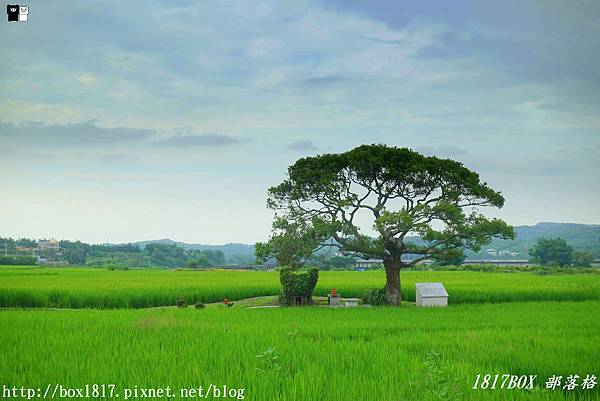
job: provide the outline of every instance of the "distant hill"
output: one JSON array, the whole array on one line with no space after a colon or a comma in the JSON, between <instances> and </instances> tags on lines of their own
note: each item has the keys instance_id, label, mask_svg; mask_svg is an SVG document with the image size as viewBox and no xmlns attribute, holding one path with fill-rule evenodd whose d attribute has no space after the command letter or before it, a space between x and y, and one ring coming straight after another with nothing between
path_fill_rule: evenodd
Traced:
<instances>
[{"instance_id":1,"label":"distant hill","mask_svg":"<svg viewBox=\"0 0 600 401\"><path fill-rule=\"evenodd\" d=\"M528 251L538 238L551 238L560 237L566 240L568 244L577 250L591 252L596 258L600 257L600 225L594 225L567 223L542 222L532 226L515 226L516 237L515 240L494 240L480 252L476 254L472 252L468 253L468 257L490 257L485 252L490 249L498 250L498 257L502 259L510 258L519 259L524 259L528 258Z\"/></svg>"},{"instance_id":2,"label":"distant hill","mask_svg":"<svg viewBox=\"0 0 600 401\"><path fill-rule=\"evenodd\" d=\"M574 249L591 252L596 258L600 258L600 225L594 225L567 223L542 222L532 226L515 226L516 240L493 240L491 244L485 247L479 253L467 252L469 258L492 257L486 250L494 249L498 253L493 257L501 259L528 259L528 249L540 238L560 237L565 239ZM136 243L142 248L151 243L174 244L183 248L201 250L206 249L219 250L224 253L227 263L236 264L252 263L255 259L254 254L254 245L238 243L231 243L220 245L193 244L165 239L142 241Z\"/></svg>"},{"instance_id":3,"label":"distant hill","mask_svg":"<svg viewBox=\"0 0 600 401\"><path fill-rule=\"evenodd\" d=\"M146 245L153 243L166 244L168 245L173 244L184 249L203 250L209 249L212 250L220 250L225 255L225 259L228 264L251 264L255 262L254 245L235 243L229 243L220 245L193 244L176 241L169 239L160 239L158 240L154 240L140 241L135 243L143 249Z\"/></svg>"}]
</instances>

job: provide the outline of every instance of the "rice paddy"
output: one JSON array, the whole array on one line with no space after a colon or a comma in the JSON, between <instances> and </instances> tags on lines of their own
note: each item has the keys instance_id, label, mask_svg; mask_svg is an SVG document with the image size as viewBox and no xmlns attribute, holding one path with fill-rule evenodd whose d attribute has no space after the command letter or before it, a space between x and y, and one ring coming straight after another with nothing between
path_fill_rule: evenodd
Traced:
<instances>
[{"instance_id":1,"label":"rice paddy","mask_svg":"<svg viewBox=\"0 0 600 401\"><path fill-rule=\"evenodd\" d=\"M100 308L138 308L172 305L182 296L190 303L199 302L217 302L227 298L234 300L252 297L279 294L278 272L232 271L175 271L141 269L124 271L93 268L49 268L0 266L0 307ZM539 275L531 273L486 273L466 271L439 272L417 271L405 271L401 273L403 300L413 301L415 297L414 282L442 281L451 295L450 303L510 302L529 301L567 301L600 300L600 274L559 275ZM383 271L370 271L360 272L338 271L334 272L321 272L315 293L324 297L334 287L344 296L361 297L369 288L382 288L385 280Z\"/></svg>"},{"instance_id":2,"label":"rice paddy","mask_svg":"<svg viewBox=\"0 0 600 401\"><path fill-rule=\"evenodd\" d=\"M0 310L0 385L45 389L58 383L66 388L85 388L85 384L112 384L122 400L128 393L131 399L158 399L141 390L171 387L175 399L199 399L181 390L227 387L228 397L207 399L368 401L373 400L599 400L600 388L582 389L581 384L586 375L600 375L600 276L595 274L567 275L539 275L527 273L432 272L402 272L403 298L414 301L414 282L442 281L450 294L450 307L441 309L417 308L409 303L399 308L328 308L324 307L245 309L240 301L232 309L218 304L202 309L155 308L135 309L150 306L173 305L178 297L185 296L190 304L198 300L206 302L273 295L279 291L277 272L117 270L70 268L0 267L0 300L3 307L62 307L76 310L10 309ZM367 289L384 285L383 272L322 272L316 295L325 295L333 286L344 296L359 296ZM537 375L533 389L473 389L477 375ZM563 376L561 387L551 390L544 385L552 375ZM569 375L578 375L579 386L570 391L562 386ZM82 399L67 395L53 399Z\"/></svg>"},{"instance_id":3,"label":"rice paddy","mask_svg":"<svg viewBox=\"0 0 600 401\"><path fill-rule=\"evenodd\" d=\"M535 302L524 303L461 305L445 309L397 308L364 308L331 310L327 308L261 309L186 309L46 311L4 311L0 313L0 376L3 383L45 388L49 382L71 387L81 387L88 383L111 383L121 390L136 385L141 388L171 387L177 389L211 384L244 390L246 400L565 400L574 392L578 399L591 400L599 396L598 390L545 390L544 383L549 376L600 373L600 319L600 304L596 302ZM476 374L539 375L534 390L472 390Z\"/></svg>"}]
</instances>

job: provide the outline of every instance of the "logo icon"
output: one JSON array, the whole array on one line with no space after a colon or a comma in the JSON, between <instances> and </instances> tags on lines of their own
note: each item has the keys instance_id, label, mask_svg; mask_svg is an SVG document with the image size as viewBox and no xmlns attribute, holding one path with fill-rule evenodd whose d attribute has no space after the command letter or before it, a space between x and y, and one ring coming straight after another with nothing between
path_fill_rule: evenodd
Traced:
<instances>
[{"instance_id":1,"label":"logo icon","mask_svg":"<svg viewBox=\"0 0 600 401\"><path fill-rule=\"evenodd\" d=\"M19 19L18 17L19 22L24 22L28 21L29 7L30 6L26 5L24 6L19 6Z\"/></svg>"},{"instance_id":2,"label":"logo icon","mask_svg":"<svg viewBox=\"0 0 600 401\"><path fill-rule=\"evenodd\" d=\"M28 21L29 7L28 5L23 6L8 4L7 7L7 18L8 22L24 22Z\"/></svg>"}]
</instances>

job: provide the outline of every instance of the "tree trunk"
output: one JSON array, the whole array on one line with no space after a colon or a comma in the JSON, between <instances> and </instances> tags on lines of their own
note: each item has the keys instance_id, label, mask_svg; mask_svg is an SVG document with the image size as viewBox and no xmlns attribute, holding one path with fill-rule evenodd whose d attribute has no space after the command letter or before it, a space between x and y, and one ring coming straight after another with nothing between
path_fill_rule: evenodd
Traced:
<instances>
[{"instance_id":1,"label":"tree trunk","mask_svg":"<svg viewBox=\"0 0 600 401\"><path fill-rule=\"evenodd\" d=\"M388 301L391 305L400 305L401 301L400 282L400 275L401 263L399 258L390 258L388 259L384 259L384 266L386 274L385 294Z\"/></svg>"}]
</instances>

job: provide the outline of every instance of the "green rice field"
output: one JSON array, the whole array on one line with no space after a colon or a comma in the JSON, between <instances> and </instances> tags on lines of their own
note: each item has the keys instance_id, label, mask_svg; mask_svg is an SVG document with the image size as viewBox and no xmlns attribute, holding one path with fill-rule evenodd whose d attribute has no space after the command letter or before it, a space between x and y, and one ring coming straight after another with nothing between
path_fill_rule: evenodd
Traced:
<instances>
[{"instance_id":1,"label":"green rice field","mask_svg":"<svg viewBox=\"0 0 600 401\"><path fill-rule=\"evenodd\" d=\"M185 296L190 304L198 300L207 302L277 294L279 290L277 272L131 270L125 271L85 268L0 267L0 360L0 385L30 388L41 391L34 399L82 399L75 394L49 397L57 385L71 389L85 389L86 384L112 386L112 397L89 396L83 399L163 399L147 391L170 388L174 399L201 399L181 391L200 388L213 390L205 399L370 401L389 400L600 400L600 387L581 389L582 380L588 375L600 375L600 274L540 275L528 273L433 272L402 272L403 297L414 301L414 282L443 281L450 295L449 308L417 308L408 301L402 307L338 308L317 307L247 309L245 301L237 301L233 309L215 303L203 309L170 307L178 297ZM383 272L322 272L316 294L324 296L333 286L344 296L359 296L367 289L384 285ZM536 375L532 389L473 389L477 375ZM552 375L563 376L561 386L551 391L544 384ZM578 387L571 390L562 387L569 375L578 375ZM213 397L215 388L222 391L225 384L229 397Z\"/></svg>"},{"instance_id":2,"label":"green rice field","mask_svg":"<svg viewBox=\"0 0 600 401\"><path fill-rule=\"evenodd\" d=\"M226 297L233 300L266 295L276 295L279 291L278 273L249 271L131 270L124 271L95 268L50 268L5 266L0 268L0 307L104 308L138 308L169 305L174 305L178 297L185 297L188 303L200 302L217 302ZM466 271L438 272L406 271L401 273L403 300L415 301L414 282L442 281L451 295L450 303L465 303L533 301L600 300L600 274L556 275L540 275L532 273L487 273ZM315 294L324 296L334 287L344 296L361 297L369 288L382 288L385 280L383 271L369 271L361 272L340 271L336 272L321 272Z\"/></svg>"},{"instance_id":3,"label":"green rice field","mask_svg":"<svg viewBox=\"0 0 600 401\"><path fill-rule=\"evenodd\" d=\"M245 390L245 400L561 400L569 399L592 400L600 398L598 390L545 390L543 385L549 376L600 373L600 304L596 302L533 302L519 303L458 305L444 309L423 309L414 307L337 309L322 308L248 309L207 308L203 310L187 309L40 311L13 310L0 312L0 382L44 388L51 382L79 388L88 383L113 383L118 390L133 386L153 388L170 386L176 389L212 384ZM476 374L539 375L533 390L472 390Z\"/></svg>"}]
</instances>

